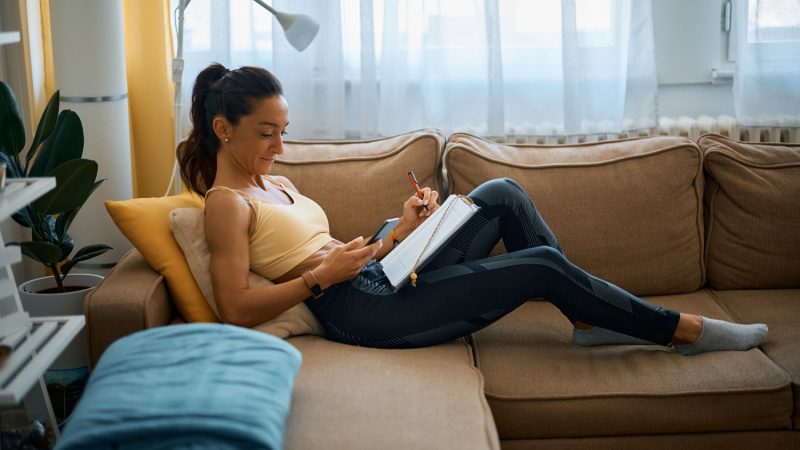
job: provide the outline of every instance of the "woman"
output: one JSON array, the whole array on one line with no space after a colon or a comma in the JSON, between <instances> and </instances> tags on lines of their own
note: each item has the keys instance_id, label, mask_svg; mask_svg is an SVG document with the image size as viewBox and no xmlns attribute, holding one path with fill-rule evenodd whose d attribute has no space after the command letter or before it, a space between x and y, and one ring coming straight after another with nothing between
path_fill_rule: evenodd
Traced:
<instances>
[{"instance_id":1,"label":"woman","mask_svg":"<svg viewBox=\"0 0 800 450\"><path fill-rule=\"evenodd\" d=\"M328 339L355 345L390 348L420 347L444 343L485 327L535 296L552 301L574 325L573 343L584 346L631 343L672 345L677 353L689 355L718 350L745 350L758 345L767 333L766 325L739 325L659 308L588 274L566 260L557 241L524 191L513 180L493 180L480 186L468 196L482 209L419 275L416 285L393 292L378 261L391 251L393 239L364 246L361 237L345 244L330 236L326 215L316 203L300 194L288 178L268 176L276 158L283 153L282 138L289 124L288 109L279 81L263 68L245 67L231 71L215 63L199 74L193 89L191 116L194 126L180 159L182 178L190 189L206 196L206 234L211 253L211 278L220 316L224 322L249 327L269 320L304 301L322 324ZM401 241L438 208L438 192L424 187L422 199L412 195L404 204L394 238ZM251 289L247 283L250 269L274 281L275 285ZM501 238L509 253L488 259L490 251Z\"/></svg>"}]
</instances>

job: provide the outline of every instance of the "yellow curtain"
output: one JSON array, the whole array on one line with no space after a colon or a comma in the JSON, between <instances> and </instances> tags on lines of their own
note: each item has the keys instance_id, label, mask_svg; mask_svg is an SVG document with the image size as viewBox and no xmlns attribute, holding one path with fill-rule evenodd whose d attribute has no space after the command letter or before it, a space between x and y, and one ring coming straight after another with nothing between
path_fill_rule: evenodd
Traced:
<instances>
[{"instance_id":1,"label":"yellow curtain","mask_svg":"<svg viewBox=\"0 0 800 450\"><path fill-rule=\"evenodd\" d=\"M49 10L47 0L42 3L30 2L19 0L18 5L20 17L20 30L23 49L22 59L25 67L24 72L27 76L25 82L27 86L28 98L27 109L29 113L30 129L35 129L51 95L54 91L47 90L46 69L47 57L46 50L42 45L45 38L49 47L49 13L46 21L41 8ZM52 64L52 56L49 60Z\"/></svg>"},{"instance_id":2,"label":"yellow curtain","mask_svg":"<svg viewBox=\"0 0 800 450\"><path fill-rule=\"evenodd\" d=\"M123 0L123 9L132 159L134 197L154 197L163 196L168 186L174 162L174 131L175 127L173 106L174 84L171 80L172 41L168 0ZM50 33L49 0L40 0L44 62L44 90L48 99L55 91L53 71L52 44ZM46 98L43 103L33 115L38 118L46 104Z\"/></svg>"},{"instance_id":3,"label":"yellow curtain","mask_svg":"<svg viewBox=\"0 0 800 450\"><path fill-rule=\"evenodd\" d=\"M168 186L174 162L174 138L175 122L173 106L174 96L174 84L171 80L172 38L168 0L123 0L123 11L125 34L125 44L133 161L134 197L154 197L163 196Z\"/></svg>"}]
</instances>

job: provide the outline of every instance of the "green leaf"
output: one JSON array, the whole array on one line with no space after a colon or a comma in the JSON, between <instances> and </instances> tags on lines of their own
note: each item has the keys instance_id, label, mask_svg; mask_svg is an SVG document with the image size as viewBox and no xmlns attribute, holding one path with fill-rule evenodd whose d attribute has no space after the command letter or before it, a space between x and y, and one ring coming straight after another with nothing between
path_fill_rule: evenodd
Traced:
<instances>
[{"instance_id":1,"label":"green leaf","mask_svg":"<svg viewBox=\"0 0 800 450\"><path fill-rule=\"evenodd\" d=\"M74 239L67 233L64 237L62 241L58 245L58 246L62 252L62 257L59 261L66 259L73 250L74 248Z\"/></svg>"},{"instance_id":2,"label":"green leaf","mask_svg":"<svg viewBox=\"0 0 800 450\"><path fill-rule=\"evenodd\" d=\"M0 161L5 162L7 166L6 171L6 176L10 178L22 178L22 176L16 160L10 156L4 153L0 152Z\"/></svg>"},{"instance_id":3,"label":"green leaf","mask_svg":"<svg viewBox=\"0 0 800 450\"><path fill-rule=\"evenodd\" d=\"M43 143L30 168L29 177L51 176L55 169L67 162L81 158L83 150L84 140L83 128L80 119L76 113L70 110L66 110L59 113L55 128L52 133Z\"/></svg>"},{"instance_id":4,"label":"green leaf","mask_svg":"<svg viewBox=\"0 0 800 450\"><path fill-rule=\"evenodd\" d=\"M16 212L11 216L14 221L20 225L28 228L32 228L29 212L30 207L29 206Z\"/></svg>"},{"instance_id":5,"label":"green leaf","mask_svg":"<svg viewBox=\"0 0 800 450\"><path fill-rule=\"evenodd\" d=\"M76 253L72 261L77 262L83 261L99 256L112 249L110 246L102 244L95 244L93 245L89 245L82 248Z\"/></svg>"},{"instance_id":6,"label":"green leaf","mask_svg":"<svg viewBox=\"0 0 800 450\"><path fill-rule=\"evenodd\" d=\"M64 236L73 220L78 215L76 214L80 211L80 207L61 213L57 216L55 231L57 236Z\"/></svg>"},{"instance_id":7,"label":"green leaf","mask_svg":"<svg viewBox=\"0 0 800 450\"><path fill-rule=\"evenodd\" d=\"M16 99L10 87L4 82L0 82L0 151L8 155L17 160L19 153L24 146L25 138L25 133L22 119Z\"/></svg>"},{"instance_id":8,"label":"green leaf","mask_svg":"<svg viewBox=\"0 0 800 450\"><path fill-rule=\"evenodd\" d=\"M41 117L38 127L31 146L26 156L26 167L30 168L30 162L37 150L40 144L50 136L55 128L58 116L60 99L60 91L57 91L51 98Z\"/></svg>"},{"instance_id":9,"label":"green leaf","mask_svg":"<svg viewBox=\"0 0 800 450\"><path fill-rule=\"evenodd\" d=\"M49 215L61 213L81 206L88 197L89 193L95 188L95 180L98 168L97 163L91 160L78 159L66 162L52 171L49 175L56 177L56 187L34 202L32 206L35 211L43 215Z\"/></svg>"},{"instance_id":10,"label":"green leaf","mask_svg":"<svg viewBox=\"0 0 800 450\"><path fill-rule=\"evenodd\" d=\"M62 251L55 245L43 242L28 241L19 243L13 242L7 245L16 245L21 247L21 252L32 259L44 264L54 264L62 259Z\"/></svg>"},{"instance_id":11,"label":"green leaf","mask_svg":"<svg viewBox=\"0 0 800 450\"><path fill-rule=\"evenodd\" d=\"M41 231L43 239L39 239L51 243L57 245L60 241L55 231L56 225L56 219L51 215L47 215L41 223L42 227Z\"/></svg>"},{"instance_id":12,"label":"green leaf","mask_svg":"<svg viewBox=\"0 0 800 450\"><path fill-rule=\"evenodd\" d=\"M73 267L78 263L73 260L72 260L65 262L60 268L62 276L66 276Z\"/></svg>"},{"instance_id":13,"label":"green leaf","mask_svg":"<svg viewBox=\"0 0 800 450\"><path fill-rule=\"evenodd\" d=\"M106 245L100 244L93 245L90 245L83 248L78 251L73 259L68 261L61 266L61 271L64 276L73 268L73 266L79 262L87 260L103 254L112 248Z\"/></svg>"},{"instance_id":14,"label":"green leaf","mask_svg":"<svg viewBox=\"0 0 800 450\"><path fill-rule=\"evenodd\" d=\"M59 214L56 224L56 235L63 236L69 228L72 222L75 218L80 210L82 206L79 206L76 208ZM82 203L83 205L88 198L106 179L102 179L97 181Z\"/></svg>"}]
</instances>

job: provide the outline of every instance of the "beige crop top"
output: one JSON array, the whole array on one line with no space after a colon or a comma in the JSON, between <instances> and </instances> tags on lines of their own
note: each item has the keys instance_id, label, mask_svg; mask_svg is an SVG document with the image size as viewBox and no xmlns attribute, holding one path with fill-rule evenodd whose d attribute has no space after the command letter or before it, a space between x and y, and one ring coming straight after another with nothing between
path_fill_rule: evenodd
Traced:
<instances>
[{"instance_id":1,"label":"beige crop top","mask_svg":"<svg viewBox=\"0 0 800 450\"><path fill-rule=\"evenodd\" d=\"M291 205L278 204L253 197L244 192L222 186L214 186L206 192L206 196L216 190L225 190L237 193L247 200L255 213L255 228L249 240L250 270L268 279L273 280L283 275L333 240L330 234L327 216L320 206L312 200L284 187L283 184L265 175L266 180L279 187L290 196L293 201Z\"/></svg>"}]
</instances>

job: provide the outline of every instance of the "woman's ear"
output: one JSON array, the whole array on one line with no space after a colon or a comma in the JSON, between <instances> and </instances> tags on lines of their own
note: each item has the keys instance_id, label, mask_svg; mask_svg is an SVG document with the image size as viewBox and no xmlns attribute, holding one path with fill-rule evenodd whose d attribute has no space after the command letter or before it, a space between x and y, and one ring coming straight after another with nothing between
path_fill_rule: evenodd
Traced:
<instances>
[{"instance_id":1,"label":"woman's ear","mask_svg":"<svg viewBox=\"0 0 800 450\"><path fill-rule=\"evenodd\" d=\"M214 118L212 123L212 127L216 136L222 141L229 136L232 131L232 127L230 123L222 116L218 116Z\"/></svg>"}]
</instances>

